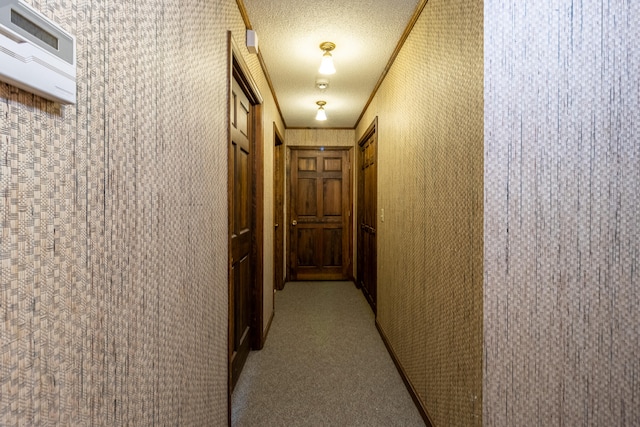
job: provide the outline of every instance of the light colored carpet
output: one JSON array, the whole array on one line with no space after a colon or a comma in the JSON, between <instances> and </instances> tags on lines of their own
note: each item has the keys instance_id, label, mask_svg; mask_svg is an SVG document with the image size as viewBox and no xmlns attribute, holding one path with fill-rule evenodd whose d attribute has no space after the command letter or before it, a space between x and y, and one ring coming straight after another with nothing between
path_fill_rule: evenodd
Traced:
<instances>
[{"instance_id":1,"label":"light colored carpet","mask_svg":"<svg viewBox=\"0 0 640 427\"><path fill-rule=\"evenodd\" d=\"M293 282L286 284L285 289L276 294L274 319L264 349L250 354L232 397L232 426L245 426L425 426L375 327L374 316L361 292L351 282Z\"/></svg>"}]
</instances>

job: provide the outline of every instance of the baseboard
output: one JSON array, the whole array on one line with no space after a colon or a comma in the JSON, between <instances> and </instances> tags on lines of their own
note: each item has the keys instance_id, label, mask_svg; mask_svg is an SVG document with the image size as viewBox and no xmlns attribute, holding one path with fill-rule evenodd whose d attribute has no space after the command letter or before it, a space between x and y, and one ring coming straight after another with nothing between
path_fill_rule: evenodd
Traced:
<instances>
[{"instance_id":1,"label":"baseboard","mask_svg":"<svg viewBox=\"0 0 640 427\"><path fill-rule=\"evenodd\" d=\"M433 427L433 424L423 403L418 396L418 394L413 385L406 374L406 373L389 342L377 319L375 320L376 327L397 369L401 376L405 385L424 421L426 426Z\"/></svg>"}]
</instances>

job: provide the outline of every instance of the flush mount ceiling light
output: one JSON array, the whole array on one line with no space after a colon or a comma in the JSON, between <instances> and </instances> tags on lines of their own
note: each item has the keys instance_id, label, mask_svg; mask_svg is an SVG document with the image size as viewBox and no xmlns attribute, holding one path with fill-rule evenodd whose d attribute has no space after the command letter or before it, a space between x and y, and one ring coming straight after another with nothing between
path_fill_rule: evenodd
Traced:
<instances>
[{"instance_id":1,"label":"flush mount ceiling light","mask_svg":"<svg viewBox=\"0 0 640 427\"><path fill-rule=\"evenodd\" d=\"M315 119L319 121L326 121L327 119L326 113L324 109L324 105L326 105L326 101L318 101L315 103L319 106Z\"/></svg>"},{"instance_id":2,"label":"flush mount ceiling light","mask_svg":"<svg viewBox=\"0 0 640 427\"><path fill-rule=\"evenodd\" d=\"M324 52L321 64L319 69L319 73L326 75L334 74L336 71L333 63L332 56L330 52L335 48L335 44L331 42L324 42L320 44L320 49Z\"/></svg>"}]
</instances>

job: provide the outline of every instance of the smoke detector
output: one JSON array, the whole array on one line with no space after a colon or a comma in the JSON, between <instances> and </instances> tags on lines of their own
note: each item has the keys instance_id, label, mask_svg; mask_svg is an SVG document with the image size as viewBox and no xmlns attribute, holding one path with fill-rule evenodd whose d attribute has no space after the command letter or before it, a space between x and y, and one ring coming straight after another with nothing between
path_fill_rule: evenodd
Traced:
<instances>
[{"instance_id":1,"label":"smoke detector","mask_svg":"<svg viewBox=\"0 0 640 427\"><path fill-rule=\"evenodd\" d=\"M329 85L329 80L327 79L319 79L317 80L316 81L316 86L319 90L323 91L327 89Z\"/></svg>"}]
</instances>

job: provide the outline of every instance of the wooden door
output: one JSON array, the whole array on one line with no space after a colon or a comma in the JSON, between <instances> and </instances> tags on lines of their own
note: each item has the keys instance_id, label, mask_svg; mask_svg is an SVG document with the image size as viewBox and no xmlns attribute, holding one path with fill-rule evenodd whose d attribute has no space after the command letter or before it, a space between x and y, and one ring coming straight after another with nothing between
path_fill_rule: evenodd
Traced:
<instances>
[{"instance_id":1,"label":"wooden door","mask_svg":"<svg viewBox=\"0 0 640 427\"><path fill-rule=\"evenodd\" d=\"M274 124L274 139L275 143L274 154L274 288L278 290L282 290L284 286L284 232L285 228L284 219L284 146L283 139Z\"/></svg>"},{"instance_id":2,"label":"wooden door","mask_svg":"<svg viewBox=\"0 0 640 427\"><path fill-rule=\"evenodd\" d=\"M251 254L252 242L252 157L250 139L250 119L251 105L245 93L234 76L232 87L230 117L231 140L229 150L229 216L230 250L229 304L230 338L230 362L231 388L234 387L250 350L251 296L253 274Z\"/></svg>"},{"instance_id":3,"label":"wooden door","mask_svg":"<svg viewBox=\"0 0 640 427\"><path fill-rule=\"evenodd\" d=\"M290 233L290 279L295 280L347 280L351 278L351 220L350 153L348 149L292 149L291 153L289 213Z\"/></svg>"},{"instance_id":4,"label":"wooden door","mask_svg":"<svg viewBox=\"0 0 640 427\"><path fill-rule=\"evenodd\" d=\"M376 237L377 225L377 149L375 127L375 122L359 143L358 172L358 252L357 268L358 276L358 287L360 287L375 313L377 309L377 242Z\"/></svg>"}]
</instances>

